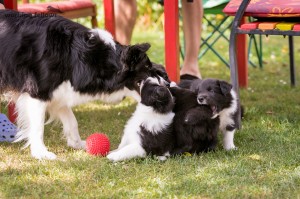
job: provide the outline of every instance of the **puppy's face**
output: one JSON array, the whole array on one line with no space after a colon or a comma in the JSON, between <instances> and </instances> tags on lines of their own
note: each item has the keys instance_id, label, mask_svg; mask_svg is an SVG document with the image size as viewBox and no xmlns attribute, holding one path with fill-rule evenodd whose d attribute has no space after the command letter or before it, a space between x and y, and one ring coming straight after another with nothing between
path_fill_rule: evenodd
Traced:
<instances>
[{"instance_id":1,"label":"puppy's face","mask_svg":"<svg viewBox=\"0 0 300 199\"><path fill-rule=\"evenodd\" d=\"M159 82L159 84L165 85L169 85L170 80L169 79L165 69L162 65L152 63L146 54L146 52L150 47L150 45L145 43L146 44L139 44L128 47L123 51L121 57L121 61L125 67L126 70L128 70L126 73L126 81L125 85L131 92L127 95L134 97L138 101L140 101L141 90L140 86L142 81L145 81L148 77L152 77L156 78Z\"/></svg>"},{"instance_id":2,"label":"puppy's face","mask_svg":"<svg viewBox=\"0 0 300 199\"><path fill-rule=\"evenodd\" d=\"M224 81L215 79L205 79L203 80L197 80L192 84L191 89L195 91L197 94L197 100L198 104L204 105L208 105L211 109L213 111L213 115L217 116L219 112L226 108L230 107L233 98L231 94L232 86L232 85Z\"/></svg>"},{"instance_id":3,"label":"puppy's face","mask_svg":"<svg viewBox=\"0 0 300 199\"><path fill-rule=\"evenodd\" d=\"M140 87L141 99L141 103L147 106L150 106L154 108L154 110L160 113L164 113L171 112L174 106L174 100L171 93L164 83L166 82L161 80L164 78L149 77L144 81L142 81Z\"/></svg>"}]
</instances>

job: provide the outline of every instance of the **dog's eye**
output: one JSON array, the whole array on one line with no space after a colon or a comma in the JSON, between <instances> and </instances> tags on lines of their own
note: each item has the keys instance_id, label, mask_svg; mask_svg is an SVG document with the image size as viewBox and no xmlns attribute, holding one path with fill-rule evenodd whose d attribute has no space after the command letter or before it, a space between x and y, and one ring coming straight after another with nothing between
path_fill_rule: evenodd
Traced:
<instances>
[{"instance_id":1,"label":"dog's eye","mask_svg":"<svg viewBox=\"0 0 300 199\"><path fill-rule=\"evenodd\" d=\"M141 84L141 81L139 81L137 82L136 83L139 88Z\"/></svg>"},{"instance_id":2,"label":"dog's eye","mask_svg":"<svg viewBox=\"0 0 300 199\"><path fill-rule=\"evenodd\" d=\"M211 88L209 88L206 90L212 93L214 93L214 90Z\"/></svg>"}]
</instances>

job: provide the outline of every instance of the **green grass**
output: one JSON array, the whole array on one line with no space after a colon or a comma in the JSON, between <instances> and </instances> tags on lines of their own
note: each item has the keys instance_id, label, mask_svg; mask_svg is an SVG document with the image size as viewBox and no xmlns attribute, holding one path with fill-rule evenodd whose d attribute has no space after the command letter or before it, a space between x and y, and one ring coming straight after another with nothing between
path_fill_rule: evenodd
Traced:
<instances>
[{"instance_id":1,"label":"green grass","mask_svg":"<svg viewBox=\"0 0 300 199\"><path fill-rule=\"evenodd\" d=\"M117 163L111 163L105 158L89 156L85 151L79 151L68 148L62 136L60 124L56 125L52 124L46 126L45 133L45 143L51 151L58 155L58 159L54 161L39 161L31 158L29 149L21 150L22 144L0 143L0 198L300 198L300 91L299 86L293 89L289 85L289 75L287 41L279 37L271 37L268 41L264 41L264 59L265 63L263 69L249 67L249 88L241 90L241 100L246 109L246 113L242 123L243 127L235 136L235 143L239 150L229 152L223 151L221 141L215 152L192 156L184 156L169 159L163 163L152 158L140 159ZM73 108L78 121L80 131L83 139L94 132L104 132L109 136L112 150L118 146L125 123L131 115L135 108L135 102L130 98L117 105L106 105L96 102L83 105ZM134 43L147 41L151 43L152 47L149 55L154 62L163 63L164 58L163 33L159 31L153 32L141 32L135 31ZM229 80L229 70L211 54L207 54L199 63L203 77L211 77ZM222 42L219 46L221 51L228 55L226 44ZM299 46L296 50L296 63L300 63L299 52ZM300 73L298 69L296 76L300 77Z\"/></svg>"}]
</instances>

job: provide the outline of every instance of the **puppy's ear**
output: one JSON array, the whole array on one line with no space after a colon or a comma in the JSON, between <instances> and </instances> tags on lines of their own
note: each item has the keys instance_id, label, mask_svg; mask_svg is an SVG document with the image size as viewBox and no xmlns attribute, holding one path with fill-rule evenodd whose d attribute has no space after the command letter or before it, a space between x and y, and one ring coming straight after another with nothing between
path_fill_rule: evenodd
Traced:
<instances>
[{"instance_id":1,"label":"puppy's ear","mask_svg":"<svg viewBox=\"0 0 300 199\"><path fill-rule=\"evenodd\" d=\"M219 80L218 79L218 83L220 87L222 94L225 95L229 94L232 88L232 85L225 81Z\"/></svg>"}]
</instances>

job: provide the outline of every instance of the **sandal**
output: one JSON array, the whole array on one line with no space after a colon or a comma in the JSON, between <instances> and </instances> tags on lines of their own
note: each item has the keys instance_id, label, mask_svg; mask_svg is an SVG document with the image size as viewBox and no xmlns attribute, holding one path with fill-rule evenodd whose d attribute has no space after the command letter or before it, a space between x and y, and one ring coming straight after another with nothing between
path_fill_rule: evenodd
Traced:
<instances>
[{"instance_id":1,"label":"sandal","mask_svg":"<svg viewBox=\"0 0 300 199\"><path fill-rule=\"evenodd\" d=\"M17 127L12 123L9 120L6 116L5 114L0 114L0 142L13 142L15 140L17 131Z\"/></svg>"},{"instance_id":2,"label":"sandal","mask_svg":"<svg viewBox=\"0 0 300 199\"><path fill-rule=\"evenodd\" d=\"M184 75L180 75L180 80L190 80L201 79L196 76L188 74L182 74Z\"/></svg>"}]
</instances>

